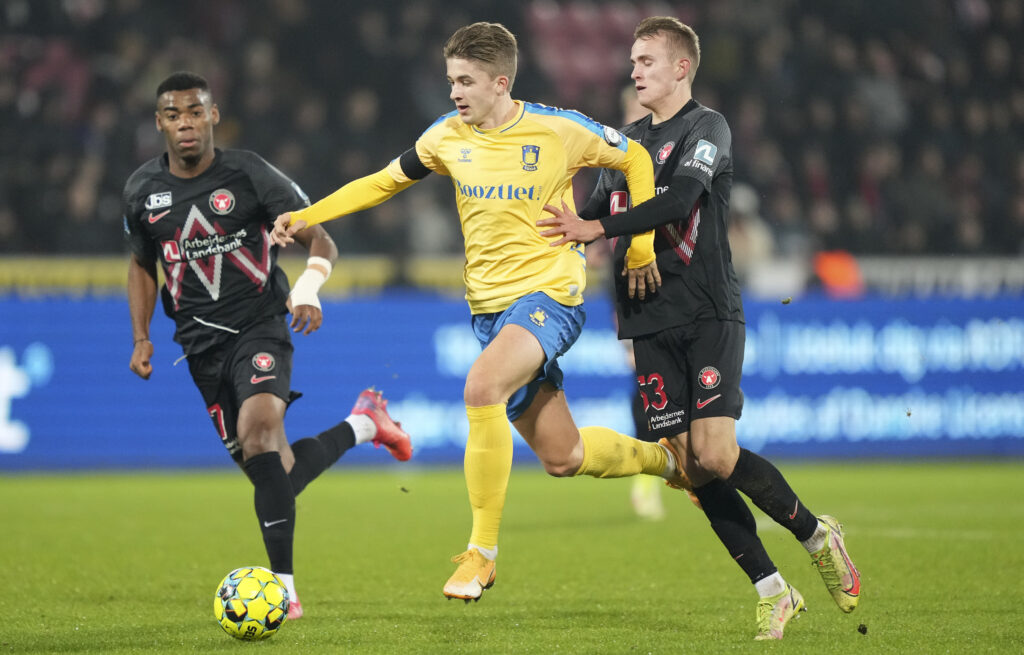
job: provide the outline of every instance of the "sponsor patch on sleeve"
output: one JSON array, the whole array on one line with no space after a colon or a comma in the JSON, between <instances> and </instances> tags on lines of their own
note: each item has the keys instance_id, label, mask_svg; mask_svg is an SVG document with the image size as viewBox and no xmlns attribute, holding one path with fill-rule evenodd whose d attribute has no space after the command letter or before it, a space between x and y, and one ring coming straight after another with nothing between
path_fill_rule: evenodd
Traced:
<instances>
[{"instance_id":1,"label":"sponsor patch on sleeve","mask_svg":"<svg viewBox=\"0 0 1024 655\"><path fill-rule=\"evenodd\" d=\"M617 147L622 143L624 137L619 131L611 127L606 126L603 131L604 139L610 146Z\"/></svg>"},{"instance_id":2,"label":"sponsor patch on sleeve","mask_svg":"<svg viewBox=\"0 0 1024 655\"><path fill-rule=\"evenodd\" d=\"M694 159L701 161L710 166L713 165L718 149L715 145L706 140L701 139L697 144L694 155Z\"/></svg>"}]
</instances>

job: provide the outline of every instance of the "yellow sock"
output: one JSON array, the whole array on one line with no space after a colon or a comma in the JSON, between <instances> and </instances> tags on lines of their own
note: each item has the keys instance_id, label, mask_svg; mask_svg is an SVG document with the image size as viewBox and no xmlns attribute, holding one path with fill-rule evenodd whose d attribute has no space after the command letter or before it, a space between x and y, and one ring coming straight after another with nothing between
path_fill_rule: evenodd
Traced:
<instances>
[{"instance_id":1,"label":"yellow sock","mask_svg":"<svg viewBox=\"0 0 1024 655\"><path fill-rule=\"evenodd\" d=\"M511 430L506 415L506 404L466 408L469 424L469 431L464 460L464 471L473 517L473 526L470 542L484 548L496 548L498 535L511 467L513 451Z\"/></svg>"},{"instance_id":2,"label":"yellow sock","mask_svg":"<svg viewBox=\"0 0 1024 655\"><path fill-rule=\"evenodd\" d=\"M608 428L592 426L579 429L584 445L583 463L575 475L587 475L600 478L626 477L642 473L659 476L663 474L668 464L668 458L663 448L655 443L641 441L616 432Z\"/></svg>"}]
</instances>

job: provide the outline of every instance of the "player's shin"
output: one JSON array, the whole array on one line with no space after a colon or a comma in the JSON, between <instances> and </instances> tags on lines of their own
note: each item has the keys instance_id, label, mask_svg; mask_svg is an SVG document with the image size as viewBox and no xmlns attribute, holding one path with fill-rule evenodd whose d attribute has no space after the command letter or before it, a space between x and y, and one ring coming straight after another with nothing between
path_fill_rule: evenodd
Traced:
<instances>
[{"instance_id":1,"label":"player's shin","mask_svg":"<svg viewBox=\"0 0 1024 655\"><path fill-rule=\"evenodd\" d=\"M776 522L791 531L798 540L803 541L809 539L814 533L818 525L817 518L804 506L778 469L767 460L748 450L740 448L740 453L732 473L725 482L749 497L754 504Z\"/></svg>"},{"instance_id":2,"label":"player's shin","mask_svg":"<svg viewBox=\"0 0 1024 655\"><path fill-rule=\"evenodd\" d=\"M663 475L668 465L668 457L666 451L656 443L644 442L603 427L592 426L579 429L584 446L583 462L575 474L603 478L627 477L641 473L659 476Z\"/></svg>"},{"instance_id":3,"label":"player's shin","mask_svg":"<svg viewBox=\"0 0 1024 655\"><path fill-rule=\"evenodd\" d=\"M281 462L280 454L274 451L253 455L244 463L243 467L254 486L254 502L257 516L268 556L271 569L276 573L293 573L293 546L295 515L295 496L291 482Z\"/></svg>"},{"instance_id":4,"label":"player's shin","mask_svg":"<svg viewBox=\"0 0 1024 655\"><path fill-rule=\"evenodd\" d=\"M511 432L506 415L505 404L478 407L467 407L469 430L464 461L464 471L473 517L473 526L470 543L478 547L489 550L496 549L501 519L511 467L513 446Z\"/></svg>"},{"instance_id":5,"label":"player's shin","mask_svg":"<svg viewBox=\"0 0 1024 655\"><path fill-rule=\"evenodd\" d=\"M777 570L757 535L755 517L736 489L716 478L710 482L694 489L694 493L700 501L700 505L708 519L713 530L734 560L754 584L774 574Z\"/></svg>"},{"instance_id":6,"label":"player's shin","mask_svg":"<svg viewBox=\"0 0 1024 655\"><path fill-rule=\"evenodd\" d=\"M313 480L338 460L346 451L354 446L356 441L353 429L349 423L344 421L314 437L306 438L297 441L291 446L295 457L295 464L288 475L296 496Z\"/></svg>"}]
</instances>

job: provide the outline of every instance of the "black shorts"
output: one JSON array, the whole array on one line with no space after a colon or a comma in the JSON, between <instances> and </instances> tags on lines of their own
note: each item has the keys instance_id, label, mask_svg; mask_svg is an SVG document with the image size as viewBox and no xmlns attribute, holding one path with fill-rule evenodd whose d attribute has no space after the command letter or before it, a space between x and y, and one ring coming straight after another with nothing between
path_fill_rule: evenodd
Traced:
<instances>
[{"instance_id":1,"label":"black shorts","mask_svg":"<svg viewBox=\"0 0 1024 655\"><path fill-rule=\"evenodd\" d=\"M190 373L206 404L208 413L225 447L236 462L242 462L242 453L237 437L237 421L240 407L247 398L258 393L272 393L289 403L300 395L292 392L290 388L293 348L287 326L283 319L277 318L253 325L222 345L188 357Z\"/></svg>"},{"instance_id":2,"label":"black shorts","mask_svg":"<svg viewBox=\"0 0 1024 655\"><path fill-rule=\"evenodd\" d=\"M658 333L634 338L633 343L638 381L652 437L657 438L673 436L689 431L690 421L702 418L727 416L739 420L743 404L743 395L740 387L745 341L745 324L733 321L705 320L686 326L671 328Z\"/></svg>"},{"instance_id":3,"label":"black shorts","mask_svg":"<svg viewBox=\"0 0 1024 655\"><path fill-rule=\"evenodd\" d=\"M634 435L637 440L652 442L659 440L650 433L649 422L646 412L643 396L639 391L631 398L631 413L634 425Z\"/></svg>"}]
</instances>

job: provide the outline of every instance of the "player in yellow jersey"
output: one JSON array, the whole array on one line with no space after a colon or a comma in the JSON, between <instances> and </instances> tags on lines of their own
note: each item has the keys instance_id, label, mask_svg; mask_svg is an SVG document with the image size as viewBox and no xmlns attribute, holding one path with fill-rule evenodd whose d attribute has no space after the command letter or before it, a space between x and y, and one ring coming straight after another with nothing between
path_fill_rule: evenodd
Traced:
<instances>
[{"instance_id":1,"label":"player in yellow jersey","mask_svg":"<svg viewBox=\"0 0 1024 655\"><path fill-rule=\"evenodd\" d=\"M499 530L513 450L509 419L552 476L620 477L648 473L687 485L671 451L658 444L642 442L603 427L576 428L562 390L562 373L556 361L578 338L584 322L585 257L580 243L552 249L535 224L547 203L573 205L571 178L580 167L607 167L623 171L635 202L640 203L654 196L652 161L642 146L580 114L513 99L510 94L516 72L517 50L515 37L499 23L476 23L457 30L443 47L454 110L431 125L410 149L379 172L353 181L307 209L280 215L273 231L274 242L286 246L301 229L379 204L432 172L451 176L465 241L465 281L473 328L484 350L468 372L463 394L470 426L463 466L474 520L468 549L452 560L460 565L442 589L447 598L476 599L494 583ZM641 298L661 283L654 262L653 232L633 238L623 275L628 277L630 292Z\"/></svg>"}]
</instances>

